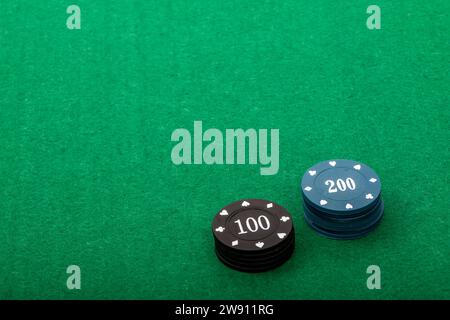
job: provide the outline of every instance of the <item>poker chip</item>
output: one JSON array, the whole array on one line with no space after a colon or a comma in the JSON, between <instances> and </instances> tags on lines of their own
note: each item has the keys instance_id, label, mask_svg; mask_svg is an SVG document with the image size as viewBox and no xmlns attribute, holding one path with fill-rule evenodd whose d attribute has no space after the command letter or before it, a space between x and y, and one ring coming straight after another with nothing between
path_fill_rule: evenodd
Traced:
<instances>
[{"instance_id":1,"label":"poker chip","mask_svg":"<svg viewBox=\"0 0 450 320\"><path fill-rule=\"evenodd\" d=\"M340 159L320 162L307 170L303 176L301 183L301 189L305 219L309 226L319 233L327 237L335 239L354 239L363 237L376 228L380 222L384 213L384 205L381 195L381 185L380 178L373 169L357 161Z\"/></svg>"},{"instance_id":2,"label":"poker chip","mask_svg":"<svg viewBox=\"0 0 450 320\"><path fill-rule=\"evenodd\" d=\"M212 223L212 230L215 242L215 252L219 260L227 266L234 269L245 272L261 272L273 269L281 265L289 259L293 253L295 246L295 235L291 216L287 210L274 202L258 199L246 199L234 202L219 210Z\"/></svg>"}]
</instances>

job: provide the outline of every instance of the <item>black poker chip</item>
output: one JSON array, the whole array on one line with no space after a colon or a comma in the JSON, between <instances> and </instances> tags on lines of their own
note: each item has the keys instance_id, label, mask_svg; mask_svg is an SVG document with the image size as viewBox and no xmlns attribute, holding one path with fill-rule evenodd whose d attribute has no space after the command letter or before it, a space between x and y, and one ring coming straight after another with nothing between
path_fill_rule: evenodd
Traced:
<instances>
[{"instance_id":1,"label":"black poker chip","mask_svg":"<svg viewBox=\"0 0 450 320\"><path fill-rule=\"evenodd\" d=\"M244 272L260 272L270 270L279 266L289 259L295 249L295 235L291 216L287 210L274 202L258 199L243 199L235 202L221 209L216 215L212 223L212 230L215 241L215 252L220 261L229 267Z\"/></svg>"},{"instance_id":2,"label":"black poker chip","mask_svg":"<svg viewBox=\"0 0 450 320\"><path fill-rule=\"evenodd\" d=\"M304 214L306 222L319 233L332 239L354 239L362 237L374 230L381 220L384 213L384 205L381 195L381 180L374 170L362 163L351 160L338 159L320 162L307 170L303 176L301 183L301 191L303 199Z\"/></svg>"}]
</instances>

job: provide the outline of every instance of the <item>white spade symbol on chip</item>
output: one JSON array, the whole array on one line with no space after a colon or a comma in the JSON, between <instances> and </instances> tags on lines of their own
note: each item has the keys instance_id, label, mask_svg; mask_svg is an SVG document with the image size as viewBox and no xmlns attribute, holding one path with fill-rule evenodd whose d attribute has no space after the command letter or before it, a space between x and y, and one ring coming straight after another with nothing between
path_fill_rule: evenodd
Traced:
<instances>
[{"instance_id":1,"label":"white spade symbol on chip","mask_svg":"<svg viewBox=\"0 0 450 320\"><path fill-rule=\"evenodd\" d=\"M262 242L258 242L255 244L258 248L262 248L264 245L264 243Z\"/></svg>"},{"instance_id":2,"label":"white spade symbol on chip","mask_svg":"<svg viewBox=\"0 0 450 320\"><path fill-rule=\"evenodd\" d=\"M250 203L246 201L243 201L242 204L243 207L246 207L250 205Z\"/></svg>"}]
</instances>

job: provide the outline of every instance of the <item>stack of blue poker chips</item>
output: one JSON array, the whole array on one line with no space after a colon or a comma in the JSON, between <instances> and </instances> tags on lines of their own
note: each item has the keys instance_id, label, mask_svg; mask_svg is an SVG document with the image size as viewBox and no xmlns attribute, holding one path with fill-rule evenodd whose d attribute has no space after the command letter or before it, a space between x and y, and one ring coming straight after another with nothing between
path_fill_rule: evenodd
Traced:
<instances>
[{"instance_id":1,"label":"stack of blue poker chips","mask_svg":"<svg viewBox=\"0 0 450 320\"><path fill-rule=\"evenodd\" d=\"M303 199L303 206L305 219L309 226L320 234L333 239L357 239L365 236L378 226L384 213L384 205L381 195L381 185L379 176L369 167L357 161L338 159L320 162L307 170L303 176L301 184L301 191Z\"/></svg>"}]
</instances>

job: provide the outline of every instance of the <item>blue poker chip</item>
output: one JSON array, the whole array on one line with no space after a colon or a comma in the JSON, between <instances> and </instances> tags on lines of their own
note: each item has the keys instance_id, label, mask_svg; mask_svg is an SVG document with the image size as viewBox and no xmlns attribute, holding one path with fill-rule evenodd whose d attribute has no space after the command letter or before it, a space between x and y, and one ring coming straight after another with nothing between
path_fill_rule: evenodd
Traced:
<instances>
[{"instance_id":1,"label":"blue poker chip","mask_svg":"<svg viewBox=\"0 0 450 320\"><path fill-rule=\"evenodd\" d=\"M369 167L359 162L351 160L331 160L321 162L308 169L303 176L301 184L303 197L313 205L324 211L341 215L347 215L357 213L365 210L371 206L377 200L381 193L381 186L380 179L376 173Z\"/></svg>"},{"instance_id":2,"label":"blue poker chip","mask_svg":"<svg viewBox=\"0 0 450 320\"><path fill-rule=\"evenodd\" d=\"M381 195L381 181L375 171L363 163L352 160L337 159L320 162L308 169L303 176L301 183L301 190L303 202L305 220L312 228L323 235L335 239L355 239L366 235L378 225L384 213L384 205Z\"/></svg>"}]
</instances>

